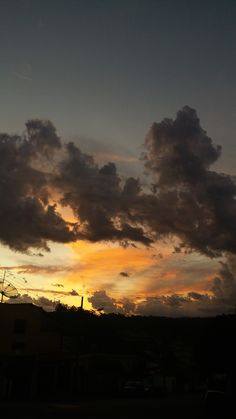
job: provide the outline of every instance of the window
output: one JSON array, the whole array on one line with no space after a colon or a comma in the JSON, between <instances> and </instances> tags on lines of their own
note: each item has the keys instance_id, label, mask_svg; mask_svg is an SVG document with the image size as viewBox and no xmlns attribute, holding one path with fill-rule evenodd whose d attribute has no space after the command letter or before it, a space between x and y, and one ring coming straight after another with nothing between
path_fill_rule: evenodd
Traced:
<instances>
[{"instance_id":1,"label":"window","mask_svg":"<svg viewBox=\"0 0 236 419\"><path fill-rule=\"evenodd\" d=\"M25 343L23 342L14 342L12 345L12 350L17 354L22 353L24 351L25 347Z\"/></svg>"},{"instance_id":2,"label":"window","mask_svg":"<svg viewBox=\"0 0 236 419\"><path fill-rule=\"evenodd\" d=\"M19 334L24 334L26 333L27 321L24 319L16 319L14 325L14 333Z\"/></svg>"}]
</instances>

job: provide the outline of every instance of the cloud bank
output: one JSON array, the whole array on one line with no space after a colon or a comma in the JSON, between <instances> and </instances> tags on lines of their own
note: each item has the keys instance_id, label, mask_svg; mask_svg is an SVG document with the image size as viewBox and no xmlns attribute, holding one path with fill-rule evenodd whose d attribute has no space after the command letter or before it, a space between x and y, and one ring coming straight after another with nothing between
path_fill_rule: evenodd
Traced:
<instances>
[{"instance_id":1,"label":"cloud bank","mask_svg":"<svg viewBox=\"0 0 236 419\"><path fill-rule=\"evenodd\" d=\"M201 126L195 110L186 106L177 113L176 119L165 119L158 123L154 123L146 137L143 160L148 176L143 188L141 181L132 177L124 179L119 175L115 164L111 162L99 167L91 156L84 153L73 143L62 144L51 121L33 120L27 121L25 132L21 135L0 134L0 241L15 251L28 252L34 249L48 251L50 242L68 243L76 240L103 241L118 241L125 246L131 243L141 243L147 246L161 238L175 236L182 241L178 250L189 251L195 250L211 257L218 256L225 252L235 253L236 249L235 233L236 229L236 187L232 177L209 169L220 156L221 148L213 143ZM72 209L75 219L74 223L67 221L58 210L63 205Z\"/></svg>"},{"instance_id":2,"label":"cloud bank","mask_svg":"<svg viewBox=\"0 0 236 419\"><path fill-rule=\"evenodd\" d=\"M236 257L229 256L226 262L220 262L220 267L219 274L213 280L207 292L200 292L192 291L185 294L178 294L160 295L144 298L134 301L126 298L116 299L109 296L106 291L102 290L94 292L88 299L95 311L102 307L104 313L118 313L128 315L140 315L147 316L151 315L176 317L183 316L214 316L220 313L230 314L235 312L236 302Z\"/></svg>"}]
</instances>

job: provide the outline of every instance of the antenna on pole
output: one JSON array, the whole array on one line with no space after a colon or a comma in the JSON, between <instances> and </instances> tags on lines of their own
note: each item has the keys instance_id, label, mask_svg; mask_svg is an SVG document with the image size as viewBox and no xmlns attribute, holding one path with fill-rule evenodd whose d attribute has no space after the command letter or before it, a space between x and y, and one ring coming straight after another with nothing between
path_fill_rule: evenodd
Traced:
<instances>
[{"instance_id":1,"label":"antenna on pole","mask_svg":"<svg viewBox=\"0 0 236 419\"><path fill-rule=\"evenodd\" d=\"M19 294L17 290L14 285L13 285L7 281L5 281L6 274L6 270L5 269L2 281L0 281L0 287L1 303L3 303L3 297L12 298L17 298Z\"/></svg>"}]
</instances>

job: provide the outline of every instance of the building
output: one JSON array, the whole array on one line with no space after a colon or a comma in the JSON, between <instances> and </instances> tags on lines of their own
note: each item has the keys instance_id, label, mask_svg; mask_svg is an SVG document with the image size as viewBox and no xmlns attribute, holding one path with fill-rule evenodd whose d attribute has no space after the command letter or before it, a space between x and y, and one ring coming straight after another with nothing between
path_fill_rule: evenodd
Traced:
<instances>
[{"instance_id":1,"label":"building","mask_svg":"<svg viewBox=\"0 0 236 419\"><path fill-rule=\"evenodd\" d=\"M0 304L0 326L1 330L0 343L0 398L5 399L44 397L48 394L49 396L55 393L60 394L71 390L73 370L75 372L75 358L73 350L69 351L70 345L70 339L63 334L61 329L53 317L41 308L31 304Z\"/></svg>"}]
</instances>

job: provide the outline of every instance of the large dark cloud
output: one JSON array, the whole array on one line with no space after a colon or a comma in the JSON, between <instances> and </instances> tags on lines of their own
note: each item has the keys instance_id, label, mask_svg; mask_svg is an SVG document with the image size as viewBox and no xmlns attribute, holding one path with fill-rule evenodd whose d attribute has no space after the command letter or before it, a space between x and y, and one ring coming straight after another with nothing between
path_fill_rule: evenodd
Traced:
<instances>
[{"instance_id":1,"label":"large dark cloud","mask_svg":"<svg viewBox=\"0 0 236 419\"><path fill-rule=\"evenodd\" d=\"M58 170L58 175L54 181L55 187L64 194L60 202L64 205L68 205L72 208L80 223L78 230L78 237L82 239L87 239L91 241L110 240L112 241L117 240L124 244L128 241L138 241L148 245L152 240L145 233L143 228L137 217L132 216L132 212L135 196L139 191L138 180L129 177L124 183L118 174L114 163L109 163L100 168L96 165L92 157L81 152L73 143L66 144L66 157L59 163Z\"/></svg>"},{"instance_id":2,"label":"large dark cloud","mask_svg":"<svg viewBox=\"0 0 236 419\"><path fill-rule=\"evenodd\" d=\"M20 136L4 134L0 134L0 241L4 244L15 250L26 252L28 249L33 248L48 250L48 241L63 242L74 241L76 237L74 233L56 210L56 205L49 205L49 181L47 172L37 167L41 162L42 158L51 159L54 151L61 147L59 138L56 136L55 129L51 123L47 121L32 120L26 123L26 131L24 135Z\"/></svg>"},{"instance_id":3,"label":"large dark cloud","mask_svg":"<svg viewBox=\"0 0 236 419\"><path fill-rule=\"evenodd\" d=\"M0 241L15 250L26 251L32 248L48 250L48 242L52 241L64 243L80 239L92 241L118 241L125 246L130 243L139 242L147 246L160 238L173 236L177 236L180 240L179 250L189 251L196 250L208 256L217 256L225 252L235 253L236 249L236 185L230 176L210 170L210 166L219 158L221 150L219 146L215 146L201 126L195 110L186 107L177 113L176 119L165 119L161 122L153 124L146 138L144 158L145 166L150 175L143 188L140 180L131 177L124 179L117 172L115 164L111 162L99 167L91 156L84 153L73 143L62 144L51 121L31 120L26 123L26 132L21 136L0 134ZM65 221L54 203L56 199L59 205L69 206L73 210L77 223L73 225Z\"/></svg>"},{"instance_id":4,"label":"large dark cloud","mask_svg":"<svg viewBox=\"0 0 236 419\"><path fill-rule=\"evenodd\" d=\"M146 139L146 145L147 151L144 155L145 165L148 170L154 177L153 190L154 196L145 197L146 201L145 220L151 229L157 236L170 234L178 236L182 242L182 247L197 250L209 256L216 256L225 251L236 252L235 234L236 230L236 186L230 176L210 171L209 167L218 159L221 150L219 146L214 146L212 141L201 127L195 110L186 107L178 112L175 120L167 119L153 125Z\"/></svg>"}]
</instances>

